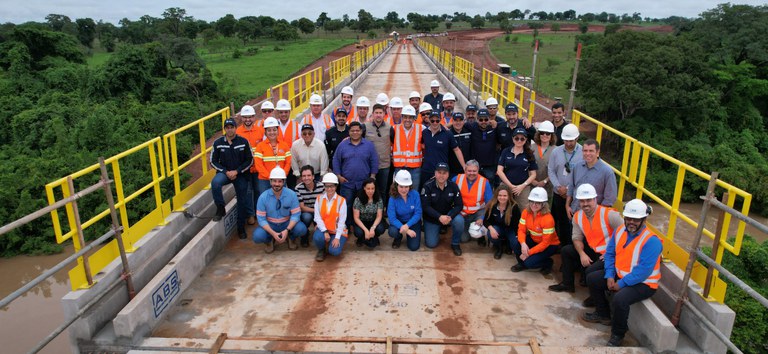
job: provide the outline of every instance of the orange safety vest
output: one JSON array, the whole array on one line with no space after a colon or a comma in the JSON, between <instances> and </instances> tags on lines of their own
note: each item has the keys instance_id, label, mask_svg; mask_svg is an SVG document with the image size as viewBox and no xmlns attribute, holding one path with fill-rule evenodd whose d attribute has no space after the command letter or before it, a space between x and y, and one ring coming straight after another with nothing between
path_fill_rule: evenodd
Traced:
<instances>
[{"instance_id":1,"label":"orange safety vest","mask_svg":"<svg viewBox=\"0 0 768 354\"><path fill-rule=\"evenodd\" d=\"M278 128L278 140L286 143L289 145L300 138L300 128L298 124L295 120L289 119L289 122L286 127L284 133L279 125Z\"/></svg>"},{"instance_id":2,"label":"orange safety vest","mask_svg":"<svg viewBox=\"0 0 768 354\"><path fill-rule=\"evenodd\" d=\"M356 109L355 106L351 105L350 110L347 111L347 121L349 122L354 121ZM338 109L343 108L343 106L341 106L334 109L334 117L337 115Z\"/></svg>"},{"instance_id":3,"label":"orange safety vest","mask_svg":"<svg viewBox=\"0 0 768 354\"><path fill-rule=\"evenodd\" d=\"M330 115L326 114L322 114L324 124L326 128L326 130L330 129L334 125ZM302 125L307 124L313 125L313 117L311 113L309 113L304 116L301 122Z\"/></svg>"},{"instance_id":4,"label":"orange safety vest","mask_svg":"<svg viewBox=\"0 0 768 354\"><path fill-rule=\"evenodd\" d=\"M264 129L259 127L255 125L248 131L243 124L236 129L236 134L241 136L246 139L249 143L251 148L252 156L255 156L256 150L257 145L264 139ZM255 164L251 166L250 171L254 173L258 173Z\"/></svg>"},{"instance_id":5,"label":"orange safety vest","mask_svg":"<svg viewBox=\"0 0 768 354\"><path fill-rule=\"evenodd\" d=\"M322 194L317 197L316 205L320 204L320 214L327 231L331 234L336 234L336 228L340 213L340 209L345 200L341 195L335 193L331 206L328 205L329 200L327 198L323 198L326 194ZM346 228L342 233L342 237L347 237Z\"/></svg>"},{"instance_id":6,"label":"orange safety vest","mask_svg":"<svg viewBox=\"0 0 768 354\"><path fill-rule=\"evenodd\" d=\"M451 125L452 119L452 112L450 115L446 116L446 112L442 111L444 112L440 112L441 124L447 128Z\"/></svg>"},{"instance_id":7,"label":"orange safety vest","mask_svg":"<svg viewBox=\"0 0 768 354\"><path fill-rule=\"evenodd\" d=\"M626 247L623 240L627 237L626 227L622 226L617 232L614 239L616 255L615 258L615 268L620 279L629 274L630 274L639 261L642 249L647 241L652 237L657 237L646 227L641 234L634 238ZM659 281L661 277L660 268L660 264L661 256L656 261L652 274L643 282L653 289L657 289Z\"/></svg>"},{"instance_id":8,"label":"orange safety vest","mask_svg":"<svg viewBox=\"0 0 768 354\"><path fill-rule=\"evenodd\" d=\"M405 128L400 124L395 127L394 143L392 149L392 157L394 167L399 168L416 168L421 167L422 163L421 132L419 132L416 125L413 125L411 129L410 136L406 135Z\"/></svg>"},{"instance_id":9,"label":"orange safety vest","mask_svg":"<svg viewBox=\"0 0 768 354\"><path fill-rule=\"evenodd\" d=\"M469 183L466 179L466 174L459 174L456 179L456 183L460 189L460 193L462 194L463 208L461 212L462 216L473 215L479 210L485 207L484 197L487 179L482 176L478 175L478 177L470 190Z\"/></svg>"},{"instance_id":10,"label":"orange safety vest","mask_svg":"<svg viewBox=\"0 0 768 354\"><path fill-rule=\"evenodd\" d=\"M291 167L291 156L290 147L287 143L278 140L277 146L274 149L268 140L264 140L258 144L255 152L254 153L254 164L257 168L259 174L258 178L264 180L269 179L270 171L276 167L280 167L288 174Z\"/></svg>"},{"instance_id":11,"label":"orange safety vest","mask_svg":"<svg viewBox=\"0 0 768 354\"><path fill-rule=\"evenodd\" d=\"M602 255L606 250L606 245L614 231L610 224L608 214L614 209L600 205L598 205L593 216L593 222L589 221L585 213L581 210L577 211L573 218L574 222L582 231L589 246L596 252Z\"/></svg>"},{"instance_id":12,"label":"orange safety vest","mask_svg":"<svg viewBox=\"0 0 768 354\"><path fill-rule=\"evenodd\" d=\"M534 254L544 251L548 246L561 244L560 243L555 230L554 219L551 213L543 214L539 214L536 216L526 208L522 213L519 223L518 230L518 240L521 244L526 242L526 232L530 233L532 240L538 244L529 250L529 254Z\"/></svg>"}]
</instances>

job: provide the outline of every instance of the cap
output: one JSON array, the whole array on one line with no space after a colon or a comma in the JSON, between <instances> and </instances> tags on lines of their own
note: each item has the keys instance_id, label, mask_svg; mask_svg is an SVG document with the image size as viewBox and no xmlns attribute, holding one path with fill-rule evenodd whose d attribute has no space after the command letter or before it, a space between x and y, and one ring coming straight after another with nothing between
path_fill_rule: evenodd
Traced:
<instances>
[{"instance_id":1,"label":"cap","mask_svg":"<svg viewBox=\"0 0 768 354\"><path fill-rule=\"evenodd\" d=\"M267 117L263 122L263 128L279 127L279 122L273 117Z\"/></svg>"},{"instance_id":2,"label":"cap","mask_svg":"<svg viewBox=\"0 0 768 354\"><path fill-rule=\"evenodd\" d=\"M478 110L477 115L479 117L490 117L490 114L488 110L484 108Z\"/></svg>"},{"instance_id":3,"label":"cap","mask_svg":"<svg viewBox=\"0 0 768 354\"><path fill-rule=\"evenodd\" d=\"M452 114L452 119L459 120L464 120L464 114L460 112L456 112Z\"/></svg>"},{"instance_id":4,"label":"cap","mask_svg":"<svg viewBox=\"0 0 768 354\"><path fill-rule=\"evenodd\" d=\"M524 128L520 127L513 129L513 136L518 135L523 135L527 136L527 132Z\"/></svg>"},{"instance_id":5,"label":"cap","mask_svg":"<svg viewBox=\"0 0 768 354\"><path fill-rule=\"evenodd\" d=\"M561 136L562 139L570 141L578 139L579 135L579 131L577 126L571 123L568 123L563 129Z\"/></svg>"},{"instance_id":6,"label":"cap","mask_svg":"<svg viewBox=\"0 0 768 354\"><path fill-rule=\"evenodd\" d=\"M467 106L466 107L465 111L478 111L478 107L475 105L471 104Z\"/></svg>"},{"instance_id":7,"label":"cap","mask_svg":"<svg viewBox=\"0 0 768 354\"><path fill-rule=\"evenodd\" d=\"M436 164L435 171L444 171L448 172L450 170L448 164L444 162L441 162Z\"/></svg>"},{"instance_id":8,"label":"cap","mask_svg":"<svg viewBox=\"0 0 768 354\"><path fill-rule=\"evenodd\" d=\"M403 108L402 113L403 116L415 116L416 114L415 110L412 106L408 105Z\"/></svg>"},{"instance_id":9,"label":"cap","mask_svg":"<svg viewBox=\"0 0 768 354\"><path fill-rule=\"evenodd\" d=\"M429 116L429 118L436 117L440 117L440 112L436 111L432 111Z\"/></svg>"},{"instance_id":10,"label":"cap","mask_svg":"<svg viewBox=\"0 0 768 354\"><path fill-rule=\"evenodd\" d=\"M314 128L312 124L303 124L301 128L302 131L306 129L308 129L314 131Z\"/></svg>"},{"instance_id":11,"label":"cap","mask_svg":"<svg viewBox=\"0 0 768 354\"><path fill-rule=\"evenodd\" d=\"M488 229L486 227L474 222L469 226L468 232L471 237L476 239L482 237L487 234Z\"/></svg>"},{"instance_id":12,"label":"cap","mask_svg":"<svg viewBox=\"0 0 768 354\"><path fill-rule=\"evenodd\" d=\"M443 95L443 101L456 101L456 97L451 93L449 92Z\"/></svg>"},{"instance_id":13,"label":"cap","mask_svg":"<svg viewBox=\"0 0 768 354\"><path fill-rule=\"evenodd\" d=\"M412 91L409 95L409 99L414 98L421 98L421 97L420 93L416 91Z\"/></svg>"},{"instance_id":14,"label":"cap","mask_svg":"<svg viewBox=\"0 0 768 354\"><path fill-rule=\"evenodd\" d=\"M430 87L440 87L440 85L439 81L435 80L432 80L430 84Z\"/></svg>"},{"instance_id":15,"label":"cap","mask_svg":"<svg viewBox=\"0 0 768 354\"><path fill-rule=\"evenodd\" d=\"M344 86L341 90L341 94L355 95L353 89L349 86Z\"/></svg>"},{"instance_id":16,"label":"cap","mask_svg":"<svg viewBox=\"0 0 768 354\"><path fill-rule=\"evenodd\" d=\"M311 96L309 101L310 105L321 105L323 104L321 95L315 94L311 95Z\"/></svg>"},{"instance_id":17,"label":"cap","mask_svg":"<svg viewBox=\"0 0 768 354\"><path fill-rule=\"evenodd\" d=\"M348 116L348 113L344 108L340 107L336 109L335 115L338 116L340 114L344 114L344 116Z\"/></svg>"},{"instance_id":18,"label":"cap","mask_svg":"<svg viewBox=\"0 0 768 354\"><path fill-rule=\"evenodd\" d=\"M284 170L280 167L276 167L271 170L269 177L269 179L286 179L286 174Z\"/></svg>"},{"instance_id":19,"label":"cap","mask_svg":"<svg viewBox=\"0 0 768 354\"><path fill-rule=\"evenodd\" d=\"M364 96L360 96L357 100L356 102L356 106L361 107L370 107L370 102L368 98Z\"/></svg>"},{"instance_id":20,"label":"cap","mask_svg":"<svg viewBox=\"0 0 768 354\"><path fill-rule=\"evenodd\" d=\"M324 184L328 183L329 184L339 184L339 182L338 177L333 173L329 172L325 174L322 179L322 183Z\"/></svg>"},{"instance_id":21,"label":"cap","mask_svg":"<svg viewBox=\"0 0 768 354\"><path fill-rule=\"evenodd\" d=\"M592 199L597 197L597 194L595 189L592 185L588 183L584 183L578 187L576 193L575 198L580 200L587 199Z\"/></svg>"},{"instance_id":22,"label":"cap","mask_svg":"<svg viewBox=\"0 0 768 354\"><path fill-rule=\"evenodd\" d=\"M243 116L252 116L256 114L254 109L253 106L249 105L245 105L241 108L240 115Z\"/></svg>"},{"instance_id":23,"label":"cap","mask_svg":"<svg viewBox=\"0 0 768 354\"><path fill-rule=\"evenodd\" d=\"M633 199L625 204L623 209L622 216L627 218L640 219L644 218L651 214L652 210L649 206L639 199Z\"/></svg>"},{"instance_id":24,"label":"cap","mask_svg":"<svg viewBox=\"0 0 768 354\"><path fill-rule=\"evenodd\" d=\"M505 106L505 112L518 112L518 107L517 105L513 103L510 103Z\"/></svg>"},{"instance_id":25,"label":"cap","mask_svg":"<svg viewBox=\"0 0 768 354\"><path fill-rule=\"evenodd\" d=\"M546 202L548 201L548 197L547 192L544 188L540 187L534 187L530 192L528 198L529 201L538 202Z\"/></svg>"},{"instance_id":26,"label":"cap","mask_svg":"<svg viewBox=\"0 0 768 354\"><path fill-rule=\"evenodd\" d=\"M390 101L390 107L393 108L403 108L403 100L398 97L392 97Z\"/></svg>"},{"instance_id":27,"label":"cap","mask_svg":"<svg viewBox=\"0 0 768 354\"><path fill-rule=\"evenodd\" d=\"M235 127L237 126L237 122L233 118L229 118L224 121L224 126L231 125Z\"/></svg>"}]
</instances>

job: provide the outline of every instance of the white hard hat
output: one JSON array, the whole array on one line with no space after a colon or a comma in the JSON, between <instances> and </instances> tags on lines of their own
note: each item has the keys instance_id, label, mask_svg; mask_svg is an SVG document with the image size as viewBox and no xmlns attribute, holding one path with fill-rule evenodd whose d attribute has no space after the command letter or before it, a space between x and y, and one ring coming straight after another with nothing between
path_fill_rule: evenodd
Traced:
<instances>
[{"instance_id":1,"label":"white hard hat","mask_svg":"<svg viewBox=\"0 0 768 354\"><path fill-rule=\"evenodd\" d=\"M535 187L530 193L528 199L529 201L538 202L546 202L548 201L548 197L547 193L545 189L541 187Z\"/></svg>"},{"instance_id":2,"label":"white hard hat","mask_svg":"<svg viewBox=\"0 0 768 354\"><path fill-rule=\"evenodd\" d=\"M451 93L449 92L445 94L443 98L443 101L456 101L456 97Z\"/></svg>"},{"instance_id":3,"label":"white hard hat","mask_svg":"<svg viewBox=\"0 0 768 354\"><path fill-rule=\"evenodd\" d=\"M498 101L495 98L491 97L487 99L485 103L485 106L498 105Z\"/></svg>"},{"instance_id":4,"label":"white hard hat","mask_svg":"<svg viewBox=\"0 0 768 354\"><path fill-rule=\"evenodd\" d=\"M364 96L360 96L357 100L356 102L356 106L361 107L370 107L370 102L368 98Z\"/></svg>"},{"instance_id":5,"label":"white hard hat","mask_svg":"<svg viewBox=\"0 0 768 354\"><path fill-rule=\"evenodd\" d=\"M562 134L561 136L563 140L575 140L580 136L579 131L577 126L573 124L567 124L563 129Z\"/></svg>"},{"instance_id":6,"label":"white hard hat","mask_svg":"<svg viewBox=\"0 0 768 354\"><path fill-rule=\"evenodd\" d=\"M428 103L424 102L420 104L419 109L419 113L422 113L426 111L430 111L433 109L431 105Z\"/></svg>"},{"instance_id":7,"label":"white hard hat","mask_svg":"<svg viewBox=\"0 0 768 354\"><path fill-rule=\"evenodd\" d=\"M440 85L439 81L435 80L432 80L430 84L430 87L440 87Z\"/></svg>"},{"instance_id":8,"label":"white hard hat","mask_svg":"<svg viewBox=\"0 0 768 354\"><path fill-rule=\"evenodd\" d=\"M479 238L485 236L487 232L487 228L483 226L473 222L470 226L468 230L469 235L473 238Z\"/></svg>"},{"instance_id":9,"label":"white hard hat","mask_svg":"<svg viewBox=\"0 0 768 354\"><path fill-rule=\"evenodd\" d=\"M276 167L271 170L270 174L269 179L286 179L286 175L285 171L281 168L280 167Z\"/></svg>"},{"instance_id":10,"label":"white hard hat","mask_svg":"<svg viewBox=\"0 0 768 354\"><path fill-rule=\"evenodd\" d=\"M409 99L414 98L421 98L421 97L420 93L416 91L412 91L409 95Z\"/></svg>"},{"instance_id":11,"label":"white hard hat","mask_svg":"<svg viewBox=\"0 0 768 354\"><path fill-rule=\"evenodd\" d=\"M629 218L639 219L647 217L651 212L651 208L645 204L642 200L638 199L634 199L624 204L624 209L622 215Z\"/></svg>"},{"instance_id":12,"label":"white hard hat","mask_svg":"<svg viewBox=\"0 0 768 354\"><path fill-rule=\"evenodd\" d=\"M323 184L329 183L332 184L339 184L339 182L338 178L334 173L328 172L323 176L322 181Z\"/></svg>"},{"instance_id":13,"label":"white hard hat","mask_svg":"<svg viewBox=\"0 0 768 354\"><path fill-rule=\"evenodd\" d=\"M581 200L588 199L592 199L597 197L597 194L595 188L591 184L587 183L580 185L577 189L576 193L575 198Z\"/></svg>"},{"instance_id":14,"label":"white hard hat","mask_svg":"<svg viewBox=\"0 0 768 354\"><path fill-rule=\"evenodd\" d=\"M387 105L389 102L389 98L387 94L385 93L379 93L376 98L375 100L376 104L383 105Z\"/></svg>"},{"instance_id":15,"label":"white hard hat","mask_svg":"<svg viewBox=\"0 0 768 354\"><path fill-rule=\"evenodd\" d=\"M279 127L279 123L277 119L273 117L268 117L264 120L263 124L263 128L278 127Z\"/></svg>"},{"instance_id":16,"label":"white hard hat","mask_svg":"<svg viewBox=\"0 0 768 354\"><path fill-rule=\"evenodd\" d=\"M241 108L240 115L243 116L252 116L256 114L254 109L253 106L249 105L245 105Z\"/></svg>"},{"instance_id":17,"label":"white hard hat","mask_svg":"<svg viewBox=\"0 0 768 354\"><path fill-rule=\"evenodd\" d=\"M399 185L404 186L410 186L412 185L412 181L411 174L406 170L401 170L396 173L394 177L394 181Z\"/></svg>"},{"instance_id":18,"label":"white hard hat","mask_svg":"<svg viewBox=\"0 0 768 354\"><path fill-rule=\"evenodd\" d=\"M540 125L539 124L538 131L543 132L554 133L555 131L553 123L549 121L543 121Z\"/></svg>"},{"instance_id":19,"label":"white hard hat","mask_svg":"<svg viewBox=\"0 0 768 354\"><path fill-rule=\"evenodd\" d=\"M390 107L393 108L403 108L403 101L398 97L393 97L390 101Z\"/></svg>"},{"instance_id":20,"label":"white hard hat","mask_svg":"<svg viewBox=\"0 0 768 354\"><path fill-rule=\"evenodd\" d=\"M344 86L341 90L341 94L355 95L353 89L349 86Z\"/></svg>"},{"instance_id":21,"label":"white hard hat","mask_svg":"<svg viewBox=\"0 0 768 354\"><path fill-rule=\"evenodd\" d=\"M290 111L291 109L291 105L289 101L285 99L281 99L277 102L276 109L276 110L281 111Z\"/></svg>"},{"instance_id":22,"label":"white hard hat","mask_svg":"<svg viewBox=\"0 0 768 354\"><path fill-rule=\"evenodd\" d=\"M261 106L261 110L270 109L274 110L275 108L272 102L270 101L264 101Z\"/></svg>"},{"instance_id":23,"label":"white hard hat","mask_svg":"<svg viewBox=\"0 0 768 354\"><path fill-rule=\"evenodd\" d=\"M402 111L402 115L412 116L416 116L416 114L415 110L412 106L408 105L409 106L405 106Z\"/></svg>"},{"instance_id":24,"label":"white hard hat","mask_svg":"<svg viewBox=\"0 0 768 354\"><path fill-rule=\"evenodd\" d=\"M311 96L309 101L310 105L321 105L323 104L321 95L315 94L311 95Z\"/></svg>"}]
</instances>

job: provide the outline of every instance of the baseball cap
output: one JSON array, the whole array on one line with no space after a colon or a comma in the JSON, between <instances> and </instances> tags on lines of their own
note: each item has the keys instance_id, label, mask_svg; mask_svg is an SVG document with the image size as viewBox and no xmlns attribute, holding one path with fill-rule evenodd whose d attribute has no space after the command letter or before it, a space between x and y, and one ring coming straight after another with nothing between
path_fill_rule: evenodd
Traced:
<instances>
[{"instance_id":1,"label":"baseball cap","mask_svg":"<svg viewBox=\"0 0 768 354\"><path fill-rule=\"evenodd\" d=\"M479 117L489 117L490 115L489 111L487 109L483 108L484 109L479 109L477 115Z\"/></svg>"},{"instance_id":2,"label":"baseball cap","mask_svg":"<svg viewBox=\"0 0 768 354\"><path fill-rule=\"evenodd\" d=\"M301 129L302 131L306 129L308 129L314 131L314 128L312 124L305 124L303 125L302 125Z\"/></svg>"},{"instance_id":3,"label":"baseball cap","mask_svg":"<svg viewBox=\"0 0 768 354\"><path fill-rule=\"evenodd\" d=\"M478 109L479 108L475 105L471 104L466 107L465 111L477 111Z\"/></svg>"},{"instance_id":4,"label":"baseball cap","mask_svg":"<svg viewBox=\"0 0 768 354\"><path fill-rule=\"evenodd\" d=\"M444 162L439 162L441 163L437 163L435 170L438 171L442 170L445 171L449 171L449 166L448 164Z\"/></svg>"},{"instance_id":5,"label":"baseball cap","mask_svg":"<svg viewBox=\"0 0 768 354\"><path fill-rule=\"evenodd\" d=\"M520 127L513 129L513 136L518 135L523 135L527 136L527 132L524 128Z\"/></svg>"},{"instance_id":6,"label":"baseball cap","mask_svg":"<svg viewBox=\"0 0 768 354\"><path fill-rule=\"evenodd\" d=\"M514 112L518 112L518 108L516 104L512 103L505 105L505 112L509 112L510 111Z\"/></svg>"},{"instance_id":7,"label":"baseball cap","mask_svg":"<svg viewBox=\"0 0 768 354\"><path fill-rule=\"evenodd\" d=\"M348 116L348 113L344 108L340 107L336 110L336 113L335 114L337 115L341 113L342 113L346 116Z\"/></svg>"},{"instance_id":8,"label":"baseball cap","mask_svg":"<svg viewBox=\"0 0 768 354\"><path fill-rule=\"evenodd\" d=\"M229 118L225 120L224 124L225 128L227 125L231 125L236 127L237 126L237 122L232 118Z\"/></svg>"},{"instance_id":9,"label":"baseball cap","mask_svg":"<svg viewBox=\"0 0 768 354\"><path fill-rule=\"evenodd\" d=\"M456 112L452 114L452 119L460 120L464 120L464 114L460 112Z\"/></svg>"}]
</instances>

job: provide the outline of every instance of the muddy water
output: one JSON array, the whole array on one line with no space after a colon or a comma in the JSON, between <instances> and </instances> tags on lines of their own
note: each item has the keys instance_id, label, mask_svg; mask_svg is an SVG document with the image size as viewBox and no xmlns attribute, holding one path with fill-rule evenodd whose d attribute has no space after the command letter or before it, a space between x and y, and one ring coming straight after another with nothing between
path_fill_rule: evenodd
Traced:
<instances>
[{"instance_id":1,"label":"muddy water","mask_svg":"<svg viewBox=\"0 0 768 354\"><path fill-rule=\"evenodd\" d=\"M60 300L69 290L67 271L63 270L31 290L0 311L0 341L3 353L26 353L62 323L64 319L60 304ZM49 256L19 256L8 259L0 259L0 297L4 297L30 281L73 253L72 248L68 247L63 253ZM64 332L44 349L41 353L69 353L67 332Z\"/></svg>"}]
</instances>

